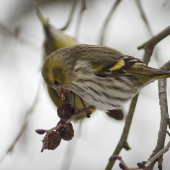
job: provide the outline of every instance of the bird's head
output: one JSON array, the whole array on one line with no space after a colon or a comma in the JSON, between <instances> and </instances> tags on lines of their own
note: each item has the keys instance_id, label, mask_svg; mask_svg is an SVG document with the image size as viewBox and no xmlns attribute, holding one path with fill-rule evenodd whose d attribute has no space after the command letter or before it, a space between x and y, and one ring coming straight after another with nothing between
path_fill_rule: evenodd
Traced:
<instances>
[{"instance_id":1,"label":"bird's head","mask_svg":"<svg viewBox=\"0 0 170 170\"><path fill-rule=\"evenodd\" d=\"M64 58L61 53L58 53L57 51L48 56L44 62L42 69L42 75L47 84L52 88L54 88L62 98L63 99L64 99L65 89L69 88L69 74L68 69L65 62L64 61L63 62Z\"/></svg>"}]
</instances>

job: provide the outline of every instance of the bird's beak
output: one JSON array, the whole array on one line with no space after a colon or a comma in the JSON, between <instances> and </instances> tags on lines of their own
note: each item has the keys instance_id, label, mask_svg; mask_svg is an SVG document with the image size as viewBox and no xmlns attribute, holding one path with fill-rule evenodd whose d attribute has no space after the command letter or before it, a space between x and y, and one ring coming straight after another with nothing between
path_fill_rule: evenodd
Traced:
<instances>
[{"instance_id":1,"label":"bird's beak","mask_svg":"<svg viewBox=\"0 0 170 170\"><path fill-rule=\"evenodd\" d=\"M60 95L62 100L65 100L65 90L64 87L63 89L61 85L60 91Z\"/></svg>"}]
</instances>

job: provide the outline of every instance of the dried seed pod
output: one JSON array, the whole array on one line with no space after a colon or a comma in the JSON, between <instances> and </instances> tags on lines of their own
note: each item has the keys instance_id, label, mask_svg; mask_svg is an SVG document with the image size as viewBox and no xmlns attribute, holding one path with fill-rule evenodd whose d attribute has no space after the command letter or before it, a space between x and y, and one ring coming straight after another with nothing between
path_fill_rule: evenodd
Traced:
<instances>
[{"instance_id":1,"label":"dried seed pod","mask_svg":"<svg viewBox=\"0 0 170 170\"><path fill-rule=\"evenodd\" d=\"M69 141L70 140L74 137L74 131L73 127L71 123L68 124L63 126L58 129L58 132L63 140Z\"/></svg>"},{"instance_id":2,"label":"dried seed pod","mask_svg":"<svg viewBox=\"0 0 170 170\"><path fill-rule=\"evenodd\" d=\"M56 149L60 144L61 140L61 138L60 134L59 134L55 131L54 131L50 133L48 137L48 142L47 140L48 144L47 148L44 149L52 150Z\"/></svg>"},{"instance_id":3,"label":"dried seed pod","mask_svg":"<svg viewBox=\"0 0 170 170\"><path fill-rule=\"evenodd\" d=\"M37 133L41 135L47 132L47 130L41 129L37 129L35 130L36 132Z\"/></svg>"},{"instance_id":4,"label":"dried seed pod","mask_svg":"<svg viewBox=\"0 0 170 170\"><path fill-rule=\"evenodd\" d=\"M67 103L63 103L65 104L60 105L57 110L57 113L59 117L64 119L67 120L71 117L70 116L74 114L75 109L72 107L71 108L71 104Z\"/></svg>"},{"instance_id":5,"label":"dried seed pod","mask_svg":"<svg viewBox=\"0 0 170 170\"><path fill-rule=\"evenodd\" d=\"M145 164L142 162L143 163L139 163L141 162L137 163L137 166L140 168L145 168Z\"/></svg>"},{"instance_id":6,"label":"dried seed pod","mask_svg":"<svg viewBox=\"0 0 170 170\"><path fill-rule=\"evenodd\" d=\"M124 166L120 161L119 166L122 170L125 170L125 167Z\"/></svg>"}]
</instances>

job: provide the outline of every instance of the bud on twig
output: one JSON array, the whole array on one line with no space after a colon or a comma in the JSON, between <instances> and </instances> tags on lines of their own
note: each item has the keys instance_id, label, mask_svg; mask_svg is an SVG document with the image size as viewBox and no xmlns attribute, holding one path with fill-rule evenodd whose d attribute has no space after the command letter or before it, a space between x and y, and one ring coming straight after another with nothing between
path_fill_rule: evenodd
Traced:
<instances>
[{"instance_id":1,"label":"bud on twig","mask_svg":"<svg viewBox=\"0 0 170 170\"><path fill-rule=\"evenodd\" d=\"M41 135L47 132L46 130L42 129L37 129L35 130L37 134L38 133L40 135Z\"/></svg>"},{"instance_id":2,"label":"bud on twig","mask_svg":"<svg viewBox=\"0 0 170 170\"><path fill-rule=\"evenodd\" d=\"M137 166L140 168L145 168L145 163L141 162L143 163L138 162L140 163L137 163Z\"/></svg>"},{"instance_id":3,"label":"bud on twig","mask_svg":"<svg viewBox=\"0 0 170 170\"><path fill-rule=\"evenodd\" d=\"M121 163L119 163L119 167L123 170L125 170L125 168L123 164Z\"/></svg>"},{"instance_id":4,"label":"bud on twig","mask_svg":"<svg viewBox=\"0 0 170 170\"><path fill-rule=\"evenodd\" d=\"M120 158L120 156L114 155L110 157L109 159L110 163L112 161L114 161Z\"/></svg>"}]
</instances>

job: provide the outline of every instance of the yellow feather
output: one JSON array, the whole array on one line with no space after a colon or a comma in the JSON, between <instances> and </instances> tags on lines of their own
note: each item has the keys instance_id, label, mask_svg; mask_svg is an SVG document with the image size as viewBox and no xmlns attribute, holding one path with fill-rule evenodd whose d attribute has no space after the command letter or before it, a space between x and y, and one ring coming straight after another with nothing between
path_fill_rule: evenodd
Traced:
<instances>
[{"instance_id":1,"label":"yellow feather","mask_svg":"<svg viewBox=\"0 0 170 170\"><path fill-rule=\"evenodd\" d=\"M95 67L94 72L97 73L103 69L104 65L105 64L96 66L94 64L94 69Z\"/></svg>"},{"instance_id":2,"label":"yellow feather","mask_svg":"<svg viewBox=\"0 0 170 170\"><path fill-rule=\"evenodd\" d=\"M123 59L122 59L118 61L114 66L109 69L109 70L113 71L111 70L117 70L121 68L121 67L125 65L125 63Z\"/></svg>"}]
</instances>

